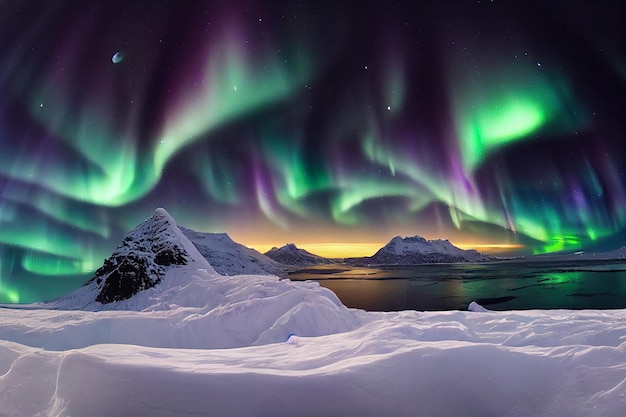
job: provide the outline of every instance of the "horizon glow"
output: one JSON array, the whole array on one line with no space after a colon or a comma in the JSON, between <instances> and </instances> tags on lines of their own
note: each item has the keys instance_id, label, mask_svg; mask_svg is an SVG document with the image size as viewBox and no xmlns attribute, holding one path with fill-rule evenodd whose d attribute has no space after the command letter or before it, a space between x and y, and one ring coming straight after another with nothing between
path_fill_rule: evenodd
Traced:
<instances>
[{"instance_id":1,"label":"horizon glow","mask_svg":"<svg viewBox=\"0 0 626 417\"><path fill-rule=\"evenodd\" d=\"M338 258L361 257L372 256L380 249L387 244L390 240L378 242L339 242L317 243L294 243L298 248L305 250L315 255L330 258ZM453 245L462 249L474 249L489 254L499 254L511 251L523 249L523 245L517 244L495 243L491 244L481 243L459 243L451 242ZM256 250L261 253L265 253L271 249L283 245L259 244L247 244L247 246Z\"/></svg>"}]
</instances>

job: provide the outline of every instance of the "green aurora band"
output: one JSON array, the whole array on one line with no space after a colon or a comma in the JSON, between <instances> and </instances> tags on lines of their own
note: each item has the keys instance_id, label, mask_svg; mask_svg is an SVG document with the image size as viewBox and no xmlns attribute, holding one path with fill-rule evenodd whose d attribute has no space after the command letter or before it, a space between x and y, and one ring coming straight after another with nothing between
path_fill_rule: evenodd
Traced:
<instances>
[{"instance_id":1,"label":"green aurora band","mask_svg":"<svg viewBox=\"0 0 626 417\"><path fill-rule=\"evenodd\" d=\"M618 154L586 155L577 134L603 144L609 134L594 125L594 111L582 104L588 99L577 91L577 80L553 62L543 62L523 54L503 61L504 51L476 52L471 62L450 46L441 46L442 79L419 79L427 70L416 71L406 43L401 41L381 47L374 62L350 61L349 75L326 85L330 73L343 71L332 59L340 59L340 46L314 45L309 37L259 36L255 25L264 23L225 13L203 38L204 30L192 31L195 42L180 53L185 59L169 60L174 47L163 51L155 47L166 37L165 23L155 26L154 32L133 34L151 47L118 45L115 26L102 35L108 51L124 46L124 59L114 64L86 41L96 29L77 19L57 36L67 44L33 55L41 46L36 39L48 26L45 15L11 39L22 47L4 55L0 85L17 111L13 121L5 104L0 117L0 303L37 300L35 291L21 293L19 282L8 277L21 274L82 278L99 267L123 233L147 216L156 205L165 205L186 226L223 231L243 218L289 230L304 222L349 232L358 228L413 224L435 206L444 208L439 223L466 232L485 224L502 230L502 236L516 236L535 253L579 249L626 229L626 192ZM520 175L513 154L531 148L544 146L547 163L528 169L541 174ZM445 97L445 105L432 104L441 122L424 120L429 82ZM573 143L571 167L549 162L556 143ZM613 46L605 60L624 83L624 61ZM88 73L93 80L76 80L76 73ZM182 184L169 175L184 172Z\"/></svg>"}]
</instances>

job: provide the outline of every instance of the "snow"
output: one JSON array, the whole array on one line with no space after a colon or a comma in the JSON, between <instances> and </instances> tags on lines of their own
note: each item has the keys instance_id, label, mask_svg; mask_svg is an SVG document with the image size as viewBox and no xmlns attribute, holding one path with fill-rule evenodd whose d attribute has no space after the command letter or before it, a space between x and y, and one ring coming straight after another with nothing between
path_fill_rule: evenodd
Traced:
<instances>
[{"instance_id":1,"label":"snow","mask_svg":"<svg viewBox=\"0 0 626 417\"><path fill-rule=\"evenodd\" d=\"M40 309L47 304L33 305L3 310L0 334L4 339L52 350L65 350L85 347L95 343L134 344L156 347L189 348L198 349L229 348L280 342L284 342L292 332L302 336L316 336L355 329L361 322L362 312L344 307L334 293L315 282L300 283L269 276L239 276L227 277L205 271L182 267L169 271L161 284L137 294L130 299L102 305L100 311L68 310L58 302L49 304L55 309Z\"/></svg>"},{"instance_id":2,"label":"snow","mask_svg":"<svg viewBox=\"0 0 626 417\"><path fill-rule=\"evenodd\" d=\"M422 264L420 263L481 262L496 260L493 257L479 253L475 250L463 250L453 245L447 240L427 240L422 237L416 235L411 237L404 237L396 236L388 243L371 257L362 259L374 264ZM362 262L362 260L357 260L357 262Z\"/></svg>"},{"instance_id":3,"label":"snow","mask_svg":"<svg viewBox=\"0 0 626 417\"><path fill-rule=\"evenodd\" d=\"M219 274L226 275L254 274L269 275L285 275L282 265L255 250L233 241L227 233L203 233L188 229L178 226L185 236L190 240L202 255Z\"/></svg>"},{"instance_id":4,"label":"snow","mask_svg":"<svg viewBox=\"0 0 626 417\"><path fill-rule=\"evenodd\" d=\"M467 311L421 312L369 312L346 308L332 292L315 282L295 282L268 275L221 276L212 268L164 210L159 210L132 232L133 250L121 245L115 253L149 265L164 248L180 248L187 262L163 266L160 282L127 298L104 304L96 302L89 285L68 296L49 303L0 308L0 416L208 416L414 416L515 417L526 416L609 417L626 415L626 310L490 311L473 302ZM147 230L158 232L151 238Z\"/></svg>"},{"instance_id":5,"label":"snow","mask_svg":"<svg viewBox=\"0 0 626 417\"><path fill-rule=\"evenodd\" d=\"M127 300L106 305L110 310L96 311L45 309L34 306L0 309L0 400L2 416L99 416L103 415L200 416L379 416L383 415L404 416L611 416L626 415L626 311L618 310L491 312L474 303L471 311L374 313L345 308L332 292L312 282L293 282L269 276L222 276L212 271L182 267L170 270L162 283Z\"/></svg>"},{"instance_id":6,"label":"snow","mask_svg":"<svg viewBox=\"0 0 626 417\"><path fill-rule=\"evenodd\" d=\"M212 269L212 267L206 259L198 250L193 243L186 238L183 232L179 228L176 222L166 210L162 208L157 208L151 219L167 224L167 232L170 239L175 241L182 246L189 259L199 268Z\"/></svg>"},{"instance_id":7,"label":"snow","mask_svg":"<svg viewBox=\"0 0 626 417\"><path fill-rule=\"evenodd\" d=\"M473 301L469 304L468 309L469 311L478 312L487 312L488 310L476 302L474 301Z\"/></svg>"},{"instance_id":8,"label":"snow","mask_svg":"<svg viewBox=\"0 0 626 417\"><path fill-rule=\"evenodd\" d=\"M385 250L396 255L402 255L407 253L416 252L425 254L432 253L443 253L464 254L465 251L452 245L448 240L427 240L419 236L408 237L404 238L397 236L390 241Z\"/></svg>"}]
</instances>

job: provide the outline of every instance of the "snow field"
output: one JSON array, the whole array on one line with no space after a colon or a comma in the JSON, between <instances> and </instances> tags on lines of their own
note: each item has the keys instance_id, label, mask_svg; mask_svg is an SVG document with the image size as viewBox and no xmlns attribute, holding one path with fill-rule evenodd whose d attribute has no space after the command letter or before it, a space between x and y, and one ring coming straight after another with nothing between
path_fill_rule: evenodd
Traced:
<instances>
[{"instance_id":1,"label":"snow field","mask_svg":"<svg viewBox=\"0 0 626 417\"><path fill-rule=\"evenodd\" d=\"M252 300L214 316L203 307L173 307L169 310L88 312L48 310L3 310L1 333L7 335L8 321L21 323L21 332L13 332L14 341L0 341L0 400L3 416L43 415L48 416L144 415L159 416L187 415L202 416L415 416L626 416L626 312L621 311L428 312L368 313L347 309L352 329L340 333L317 315L330 314L323 303L296 303L294 309L291 297L273 300L285 311L276 321L278 331L265 339L258 337L253 346L225 349L194 348L212 339L198 337L198 329L223 320L216 333L237 329L236 335L227 336L228 344L252 340L262 326L250 322L246 310L258 315L264 308L252 304L261 304ZM82 328L80 339L59 336L71 329ZM182 324L208 316L212 318L196 327ZM43 349L37 344L56 338L56 345ZM178 347L155 347L176 341ZM169 324L175 337L163 330ZM275 281L288 287L297 283ZM111 326L109 332L101 331L106 323ZM26 313L21 321L15 314Z\"/></svg>"}]
</instances>

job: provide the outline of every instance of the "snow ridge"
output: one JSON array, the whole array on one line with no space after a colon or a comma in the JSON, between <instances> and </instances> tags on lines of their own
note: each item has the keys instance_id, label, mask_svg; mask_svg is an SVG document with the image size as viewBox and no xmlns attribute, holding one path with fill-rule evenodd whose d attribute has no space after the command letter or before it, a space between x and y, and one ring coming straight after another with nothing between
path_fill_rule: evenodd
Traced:
<instances>
[{"instance_id":1,"label":"snow ridge","mask_svg":"<svg viewBox=\"0 0 626 417\"><path fill-rule=\"evenodd\" d=\"M190 240L200 253L211 265L215 271L223 275L238 275L242 274L271 275L283 276L285 273L280 264L255 250L240 244L232 240L228 234L224 233L203 233L199 232L179 226L184 235Z\"/></svg>"}]
</instances>

